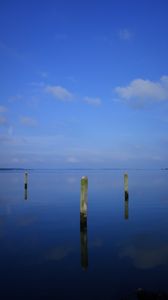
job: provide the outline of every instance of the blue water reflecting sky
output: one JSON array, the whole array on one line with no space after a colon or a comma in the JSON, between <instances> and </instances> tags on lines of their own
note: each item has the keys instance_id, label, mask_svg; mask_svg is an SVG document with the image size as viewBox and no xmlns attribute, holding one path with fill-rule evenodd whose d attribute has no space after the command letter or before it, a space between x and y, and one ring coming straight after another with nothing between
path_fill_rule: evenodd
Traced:
<instances>
[{"instance_id":1,"label":"blue water reflecting sky","mask_svg":"<svg viewBox=\"0 0 168 300\"><path fill-rule=\"evenodd\" d=\"M14 297L18 299L66 299L113 299L118 299L133 293L139 287L149 289L166 291L167 287L168 263L168 240L167 231L168 221L167 217L168 209L168 173L164 171L129 171L129 200L125 202L124 195L123 171L90 171L58 171L53 172L45 171L29 171L27 197L25 201L24 180L24 172L0 172L0 256L2 292L5 300ZM88 199L88 224L86 233L80 233L80 220L79 216L80 198L80 180L82 175L87 175L89 180ZM81 265L81 251L87 252L88 265L85 272Z\"/></svg>"}]
</instances>

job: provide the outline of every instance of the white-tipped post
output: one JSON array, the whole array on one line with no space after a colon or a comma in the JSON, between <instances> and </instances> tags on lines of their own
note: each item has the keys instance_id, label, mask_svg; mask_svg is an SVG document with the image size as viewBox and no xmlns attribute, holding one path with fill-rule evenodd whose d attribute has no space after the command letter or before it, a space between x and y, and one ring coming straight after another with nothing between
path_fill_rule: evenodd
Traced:
<instances>
[{"instance_id":1,"label":"white-tipped post","mask_svg":"<svg viewBox=\"0 0 168 300\"><path fill-rule=\"evenodd\" d=\"M80 220L81 224L86 224L87 222L87 211L88 195L88 178L85 176L81 178L81 188L80 205Z\"/></svg>"},{"instance_id":2,"label":"white-tipped post","mask_svg":"<svg viewBox=\"0 0 168 300\"><path fill-rule=\"evenodd\" d=\"M125 200L128 200L129 193L128 192L128 175L126 172L124 175L124 188L125 196Z\"/></svg>"}]
</instances>

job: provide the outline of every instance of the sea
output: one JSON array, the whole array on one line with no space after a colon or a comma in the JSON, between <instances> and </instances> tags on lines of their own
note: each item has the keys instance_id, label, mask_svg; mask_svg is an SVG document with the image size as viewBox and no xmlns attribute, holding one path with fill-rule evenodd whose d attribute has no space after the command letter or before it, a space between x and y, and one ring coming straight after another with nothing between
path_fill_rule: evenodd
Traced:
<instances>
[{"instance_id":1,"label":"sea","mask_svg":"<svg viewBox=\"0 0 168 300\"><path fill-rule=\"evenodd\" d=\"M69 300L82 299L101 300L139 299L136 292L141 290L153 293L168 293L168 170L128 169L100 169L43 170L29 169L28 174L28 181L26 189L24 182L25 170L0 170L0 296L1 300L16 299L26 299ZM87 223L84 229L80 226L80 209L81 179L84 175L88 177L88 190ZM128 197L125 197L124 186L124 173L128 173Z\"/></svg>"}]
</instances>

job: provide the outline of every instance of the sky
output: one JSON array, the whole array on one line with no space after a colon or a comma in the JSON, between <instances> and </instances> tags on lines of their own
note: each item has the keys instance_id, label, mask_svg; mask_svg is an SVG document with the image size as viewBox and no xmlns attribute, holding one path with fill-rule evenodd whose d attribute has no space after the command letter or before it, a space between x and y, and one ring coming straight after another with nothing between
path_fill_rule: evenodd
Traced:
<instances>
[{"instance_id":1,"label":"sky","mask_svg":"<svg viewBox=\"0 0 168 300\"><path fill-rule=\"evenodd\" d=\"M168 16L168 0L145 0L139 1L125 0L87 0L83 1L71 0L1 0L0 5L0 167L47 168L159 168L168 167Z\"/></svg>"}]
</instances>

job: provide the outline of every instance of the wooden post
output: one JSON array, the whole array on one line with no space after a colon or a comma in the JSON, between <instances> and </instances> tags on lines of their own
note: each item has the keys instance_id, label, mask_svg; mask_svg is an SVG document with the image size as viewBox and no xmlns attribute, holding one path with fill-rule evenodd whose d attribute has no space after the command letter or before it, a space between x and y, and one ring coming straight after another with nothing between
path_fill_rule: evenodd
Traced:
<instances>
[{"instance_id":1,"label":"wooden post","mask_svg":"<svg viewBox=\"0 0 168 300\"><path fill-rule=\"evenodd\" d=\"M81 226L84 225L84 227L87 223L87 210L88 194L88 178L85 176L81 178L81 188L80 205L80 220Z\"/></svg>"},{"instance_id":2,"label":"wooden post","mask_svg":"<svg viewBox=\"0 0 168 300\"><path fill-rule=\"evenodd\" d=\"M80 239L81 257L81 265L84 270L86 270L88 266L88 255L87 236L87 212L88 194L88 178L85 176L81 178L81 186L80 205Z\"/></svg>"},{"instance_id":3,"label":"wooden post","mask_svg":"<svg viewBox=\"0 0 168 300\"><path fill-rule=\"evenodd\" d=\"M128 189L128 174L125 173L124 176L124 188L125 196L125 200L128 200L129 196Z\"/></svg>"},{"instance_id":4,"label":"wooden post","mask_svg":"<svg viewBox=\"0 0 168 300\"><path fill-rule=\"evenodd\" d=\"M29 173L25 172L24 177L24 185L25 191L27 189L28 183L28 174Z\"/></svg>"}]
</instances>

